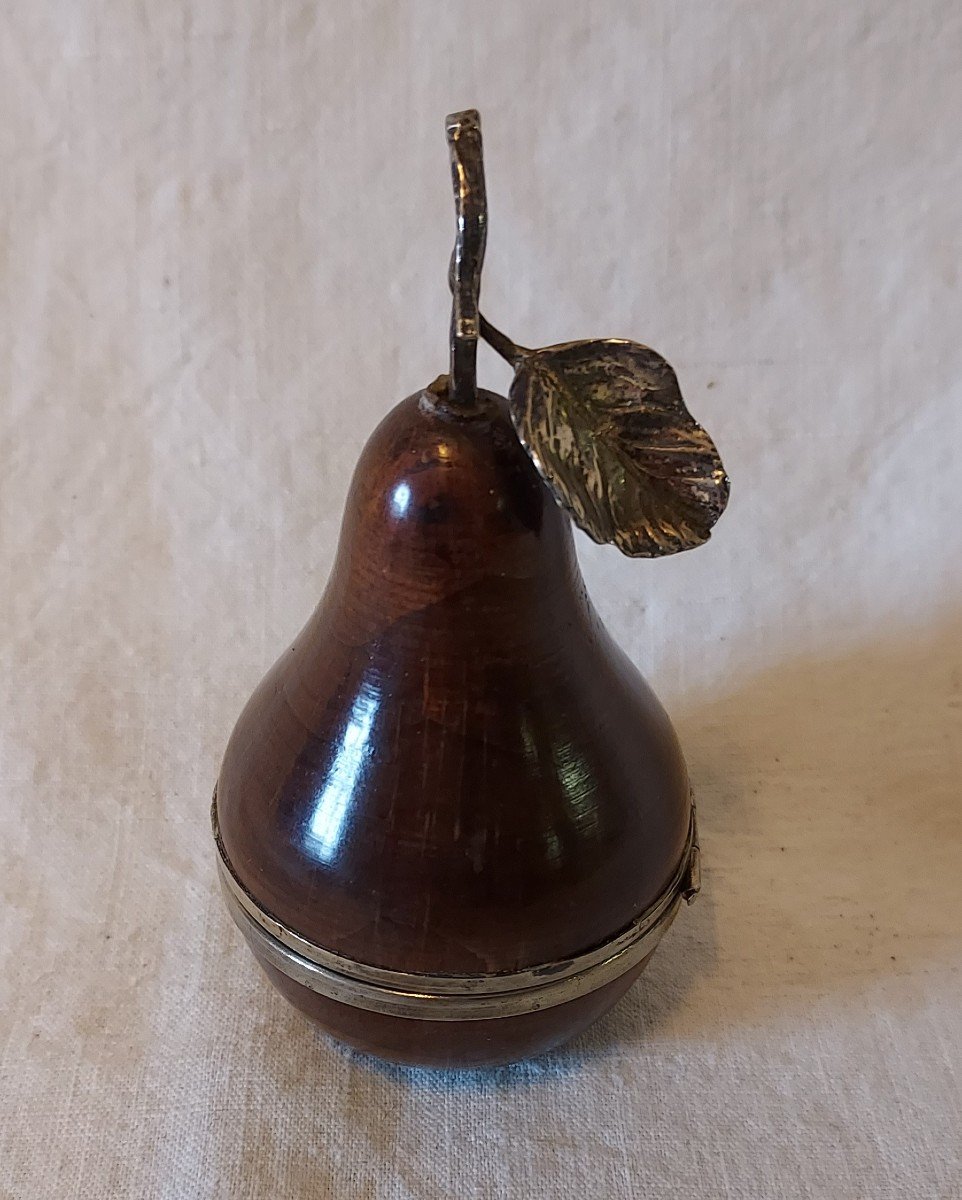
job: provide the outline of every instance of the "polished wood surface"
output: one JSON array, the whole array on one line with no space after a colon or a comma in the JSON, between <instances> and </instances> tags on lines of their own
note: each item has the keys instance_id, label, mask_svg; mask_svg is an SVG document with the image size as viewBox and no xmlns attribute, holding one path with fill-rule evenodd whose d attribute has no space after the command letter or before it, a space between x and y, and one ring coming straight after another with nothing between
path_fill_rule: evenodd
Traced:
<instances>
[{"instance_id":1,"label":"polished wood surface","mask_svg":"<svg viewBox=\"0 0 962 1200\"><path fill-rule=\"evenodd\" d=\"M605 941L632 921L665 887L679 862L688 829L690 805L687 772L671 724L649 688L608 636L587 599L574 554L569 520L556 506L515 436L501 400L487 393L477 414L455 415L429 392L397 405L372 435L354 475L332 578L314 615L252 696L230 740L218 783L218 813L223 844L236 873L263 907L302 936L351 959L398 970L444 974L503 972L565 958Z\"/></svg>"}]
</instances>

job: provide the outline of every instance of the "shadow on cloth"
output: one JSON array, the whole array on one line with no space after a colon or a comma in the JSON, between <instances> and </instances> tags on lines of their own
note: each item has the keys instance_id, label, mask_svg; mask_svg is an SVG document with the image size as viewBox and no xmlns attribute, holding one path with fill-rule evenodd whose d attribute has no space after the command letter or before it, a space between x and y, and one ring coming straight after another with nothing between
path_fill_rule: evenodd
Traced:
<instances>
[{"instance_id":1,"label":"shadow on cloth","mask_svg":"<svg viewBox=\"0 0 962 1200\"><path fill-rule=\"evenodd\" d=\"M691 909L683 910L637 985L615 1009L574 1042L540 1058L496 1069L446 1073L385 1065L355 1054L355 1066L410 1087L497 1090L522 1088L580 1070L588 1061L660 1040L716 1038L724 1021L734 1026L789 1018L826 999L837 1005L864 1004L872 987L912 973L962 946L962 888L957 856L962 839L962 618L955 617L930 630L882 637L830 658L805 658L772 669L719 696L677 707L673 716L685 747L698 800L705 873L703 891ZM908 987L886 1001L890 1005L917 1003L917 987Z\"/></svg>"}]
</instances>

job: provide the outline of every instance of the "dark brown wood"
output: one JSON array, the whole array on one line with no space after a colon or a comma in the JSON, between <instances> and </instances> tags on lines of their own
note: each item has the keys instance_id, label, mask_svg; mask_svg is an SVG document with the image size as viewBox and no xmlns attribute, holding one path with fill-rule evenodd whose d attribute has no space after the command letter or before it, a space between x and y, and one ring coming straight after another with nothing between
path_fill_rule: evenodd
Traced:
<instances>
[{"instance_id":1,"label":"dark brown wood","mask_svg":"<svg viewBox=\"0 0 962 1200\"><path fill-rule=\"evenodd\" d=\"M625 993L648 963L648 957L616 980L578 999L540 1011L491 1020L444 1022L392 1017L342 1004L307 989L264 962L260 964L279 991L297 1008L333 1036L356 1049L397 1063L444 1068L470 1068L496 1066L548 1052L580 1033L612 1007Z\"/></svg>"},{"instance_id":2,"label":"dark brown wood","mask_svg":"<svg viewBox=\"0 0 962 1200\"><path fill-rule=\"evenodd\" d=\"M682 855L690 814L689 779L667 715L635 669L611 641L587 599L575 558L569 520L555 504L513 432L502 399L482 392L476 413L457 414L431 393L420 393L397 406L373 433L354 475L333 574L315 614L254 693L232 735L217 785L222 844L240 879L264 908L305 938L352 959L397 970L441 974L506 972L570 956L603 942L627 925L664 890Z\"/></svg>"}]
</instances>

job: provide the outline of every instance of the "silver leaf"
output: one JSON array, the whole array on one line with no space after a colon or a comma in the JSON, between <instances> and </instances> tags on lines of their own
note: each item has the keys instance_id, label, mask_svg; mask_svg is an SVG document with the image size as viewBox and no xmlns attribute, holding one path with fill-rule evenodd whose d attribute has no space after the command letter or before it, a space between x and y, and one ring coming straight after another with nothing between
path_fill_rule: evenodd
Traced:
<instances>
[{"instance_id":1,"label":"silver leaf","mask_svg":"<svg viewBox=\"0 0 962 1200\"><path fill-rule=\"evenodd\" d=\"M713 441L686 409L673 368L651 348L625 340L578 341L522 353L516 364L516 373L509 395L512 420L527 451L557 500L595 541L615 544L625 554L636 557L657 557L690 549L704 543L729 500L729 481Z\"/></svg>"}]
</instances>

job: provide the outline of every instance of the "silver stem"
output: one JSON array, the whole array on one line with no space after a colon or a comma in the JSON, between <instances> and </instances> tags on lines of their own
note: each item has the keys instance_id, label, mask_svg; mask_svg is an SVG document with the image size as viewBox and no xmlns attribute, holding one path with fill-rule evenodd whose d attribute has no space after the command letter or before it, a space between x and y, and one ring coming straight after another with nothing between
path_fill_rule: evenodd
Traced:
<instances>
[{"instance_id":1,"label":"silver stem","mask_svg":"<svg viewBox=\"0 0 962 1200\"><path fill-rule=\"evenodd\" d=\"M479 330L479 293L486 238L487 214L480 119L477 111L472 109L449 115L446 119L446 130L450 156L457 217L457 234L451 268L453 300L451 331L450 400L455 407L470 411L477 403L476 361Z\"/></svg>"}]
</instances>

